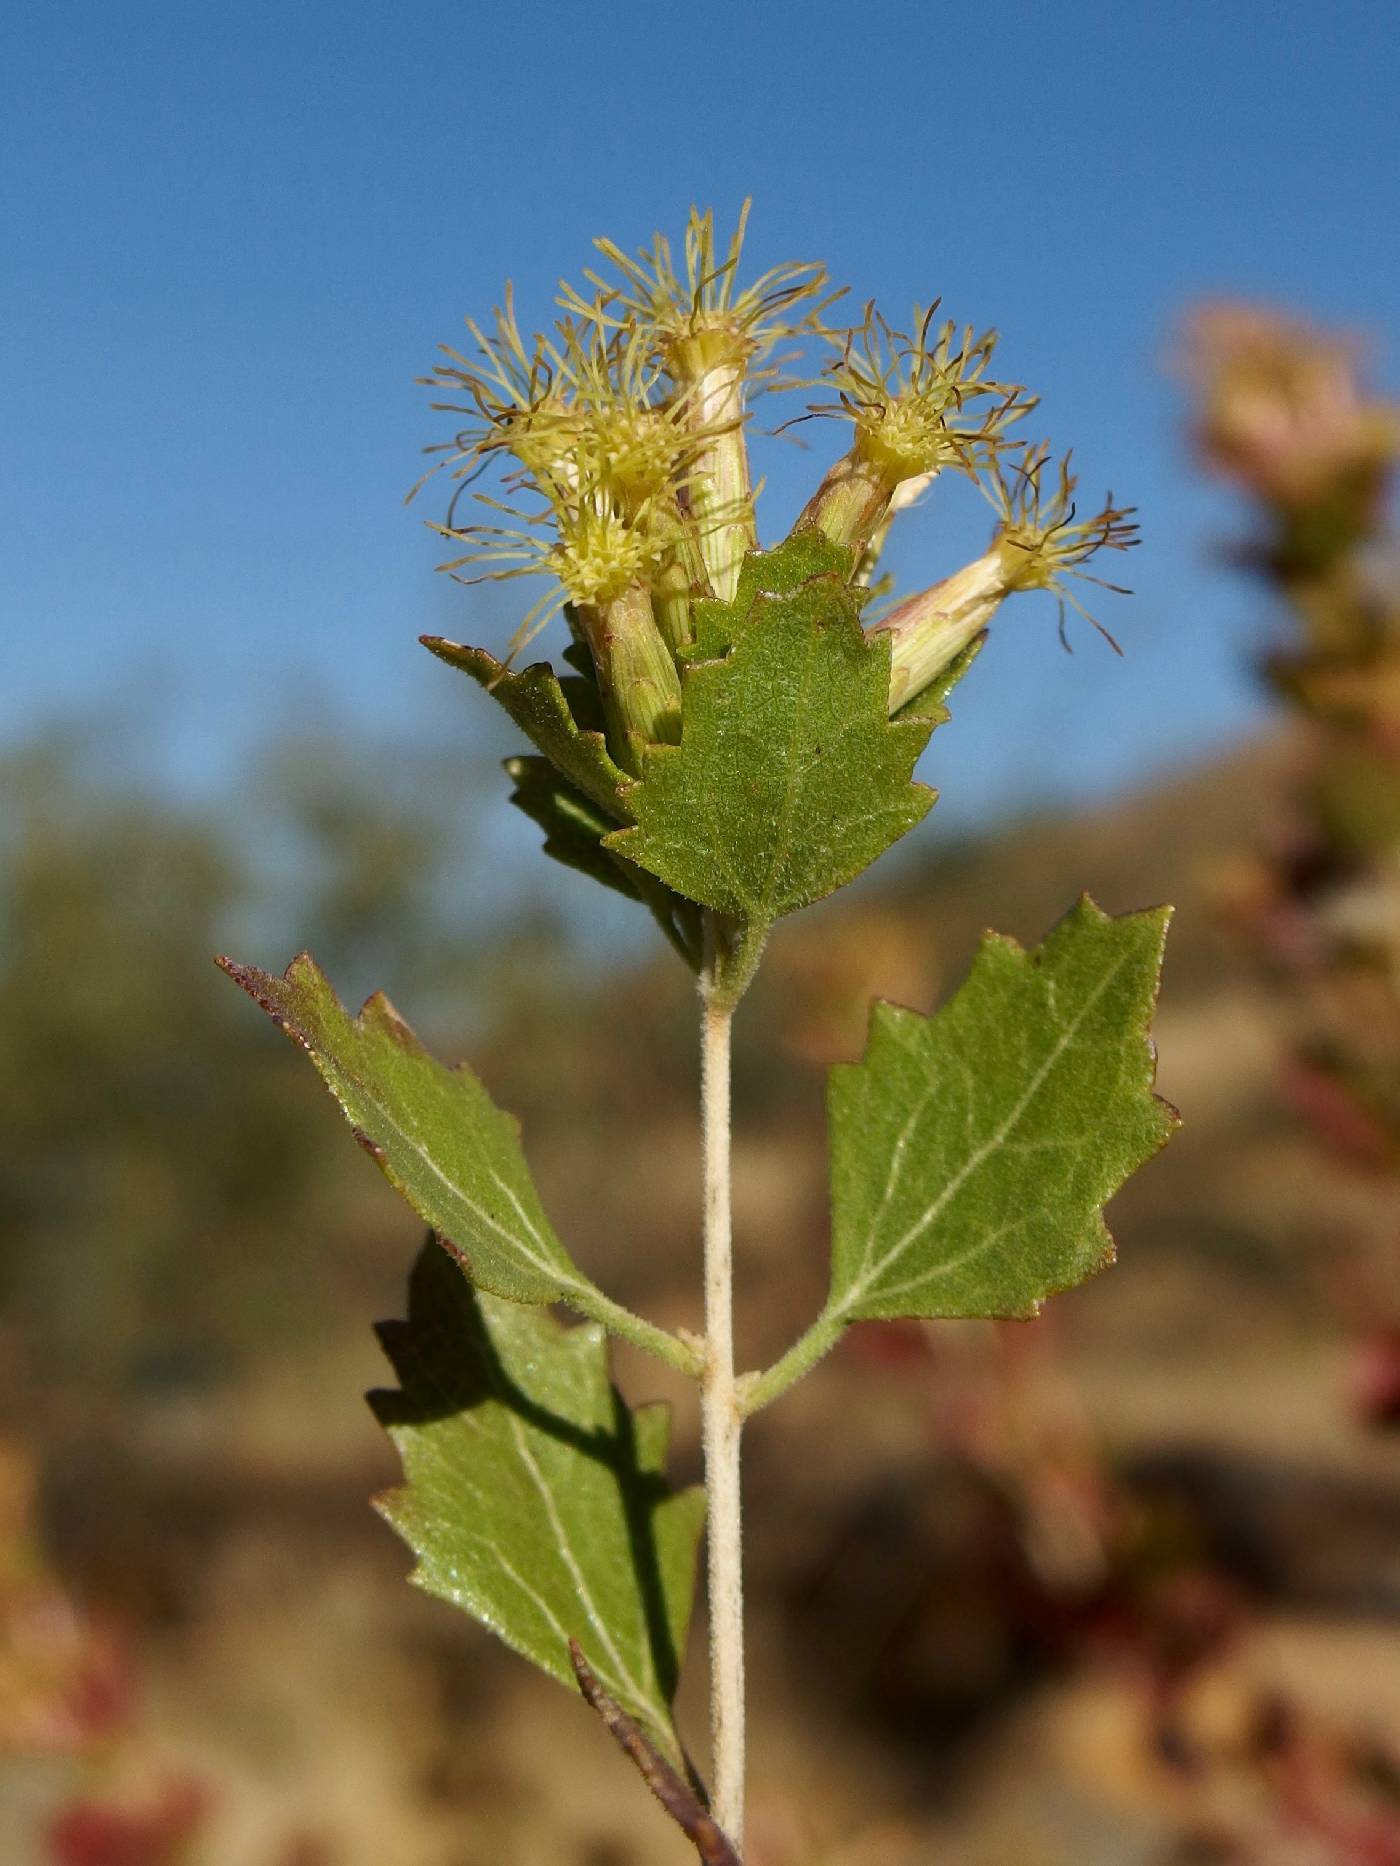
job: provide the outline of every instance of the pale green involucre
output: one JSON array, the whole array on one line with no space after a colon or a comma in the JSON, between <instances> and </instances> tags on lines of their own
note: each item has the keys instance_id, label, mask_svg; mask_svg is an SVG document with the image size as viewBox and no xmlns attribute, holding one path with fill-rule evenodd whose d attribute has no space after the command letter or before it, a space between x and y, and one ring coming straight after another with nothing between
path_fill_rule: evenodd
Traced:
<instances>
[{"instance_id":1,"label":"pale green involucre","mask_svg":"<svg viewBox=\"0 0 1400 1866\"><path fill-rule=\"evenodd\" d=\"M596 1323L564 1329L550 1314L477 1295L441 1248L429 1240L412 1272L408 1321L383 1324L379 1332L400 1387L371 1394L371 1405L401 1454L406 1484L376 1500L376 1506L416 1553L415 1584L471 1614L520 1653L573 1689L568 1640L575 1637L606 1688L682 1773L685 1765L670 1709L687 1637L704 1506L702 1490L670 1491L664 1475L670 1416L664 1405L629 1410L608 1379L605 1334Z\"/></svg>"}]
</instances>

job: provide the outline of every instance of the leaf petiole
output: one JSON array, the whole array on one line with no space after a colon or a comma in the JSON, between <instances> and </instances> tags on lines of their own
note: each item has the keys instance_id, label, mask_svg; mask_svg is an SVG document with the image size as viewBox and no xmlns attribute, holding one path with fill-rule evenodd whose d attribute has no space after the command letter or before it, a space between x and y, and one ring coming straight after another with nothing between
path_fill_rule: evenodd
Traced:
<instances>
[{"instance_id":1,"label":"leaf petiole","mask_svg":"<svg viewBox=\"0 0 1400 1866\"><path fill-rule=\"evenodd\" d=\"M629 1341L680 1372L698 1380L703 1372L703 1346L695 1344L649 1321L590 1286L585 1286L576 1291L569 1291L563 1299L581 1314L604 1325L613 1335Z\"/></svg>"},{"instance_id":2,"label":"leaf petiole","mask_svg":"<svg viewBox=\"0 0 1400 1866\"><path fill-rule=\"evenodd\" d=\"M837 1344L845 1324L844 1319L837 1310L825 1309L797 1341L769 1369L743 1374L737 1384L737 1397L741 1416L749 1418L780 1397L810 1371Z\"/></svg>"},{"instance_id":3,"label":"leaf petiole","mask_svg":"<svg viewBox=\"0 0 1400 1866\"><path fill-rule=\"evenodd\" d=\"M756 974L771 930L771 922L747 918L731 919L717 915L713 964L707 990L707 1002L718 1011L733 1012Z\"/></svg>"}]
</instances>

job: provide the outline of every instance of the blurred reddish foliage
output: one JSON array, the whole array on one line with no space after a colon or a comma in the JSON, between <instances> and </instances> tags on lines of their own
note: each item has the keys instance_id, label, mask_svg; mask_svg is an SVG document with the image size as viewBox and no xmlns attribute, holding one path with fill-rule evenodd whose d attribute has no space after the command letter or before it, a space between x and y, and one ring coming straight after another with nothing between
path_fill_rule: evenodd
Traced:
<instances>
[{"instance_id":1,"label":"blurred reddish foliage","mask_svg":"<svg viewBox=\"0 0 1400 1866\"><path fill-rule=\"evenodd\" d=\"M1184 368L1195 394L1195 436L1202 460L1250 500L1255 531L1240 555L1266 579L1292 620L1292 637L1266 658L1263 674L1304 726L1309 750L1288 807L1292 821L1277 843L1237 872L1223 899L1227 917L1274 984L1292 1025L1284 1093L1325 1150L1345 1169L1400 1174L1400 874L1394 857L1400 833L1400 555L1388 514L1400 459L1400 410L1368 384L1358 342L1268 308L1218 303L1200 308L1188 321ZM1344 1307L1400 1325L1400 1295L1393 1222L1381 1215L1370 1229L1352 1217L1346 1292L1333 1274L1318 1279ZM1395 1424L1394 1408L1377 1400L1360 1405L1361 1416L1373 1424Z\"/></svg>"},{"instance_id":2,"label":"blurred reddish foliage","mask_svg":"<svg viewBox=\"0 0 1400 1866\"><path fill-rule=\"evenodd\" d=\"M73 1802L58 1815L49 1828L48 1843L53 1866L179 1866L188 1857L190 1846L204 1826L209 1807L208 1791L189 1778L174 1778L138 1797L105 1799L89 1796Z\"/></svg>"},{"instance_id":3,"label":"blurred reddish foliage","mask_svg":"<svg viewBox=\"0 0 1400 1866\"><path fill-rule=\"evenodd\" d=\"M0 1440L0 1752L33 1755L79 1755L118 1730L130 1715L133 1691L130 1658L118 1634L82 1611L51 1573L39 1545L34 1524L35 1476L32 1461L18 1444Z\"/></svg>"}]
</instances>

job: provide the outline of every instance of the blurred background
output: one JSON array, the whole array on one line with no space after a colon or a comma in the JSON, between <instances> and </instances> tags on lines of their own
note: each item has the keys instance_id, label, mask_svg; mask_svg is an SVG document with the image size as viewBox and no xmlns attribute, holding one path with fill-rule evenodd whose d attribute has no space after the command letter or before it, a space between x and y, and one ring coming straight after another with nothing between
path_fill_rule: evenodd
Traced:
<instances>
[{"instance_id":1,"label":"blurred background","mask_svg":"<svg viewBox=\"0 0 1400 1866\"><path fill-rule=\"evenodd\" d=\"M899 321L915 298L1002 333L998 372L1040 392L1039 424L1084 476L1142 508L1133 599L1103 598L1123 660L1081 625L1063 654L1049 599L1011 606L924 760L943 800L919 834L838 901L787 923L740 1027L737 1210L746 1365L785 1347L824 1292L823 1069L858 1052L872 992L928 1009L956 985L986 925L1037 941L1083 887L1110 910L1178 903L1160 1020L1161 1084L1188 1124L1112 1207L1120 1264L1030 1326L858 1329L820 1373L752 1429L748 1459L755 1745L751 1866L1393 1866L1400 1861L1400 1208L1400 560L1393 523L1400 375L1400 27L1392 4L918 7L486 8L14 4L0 64L0 642L0 1856L21 1866L633 1866L688 1856L579 1704L403 1581L408 1556L366 1504L395 1466L359 1395L382 1374L369 1321L397 1313L418 1234L303 1065L209 963L216 950L275 967L309 946L351 1001L381 986L444 1056L467 1056L523 1122L532 1164L581 1264L670 1325L698 1322L692 991L639 915L539 856L495 763L514 746L486 699L415 646L420 631L504 646L523 604L434 576L439 550L402 498L443 426L414 382L513 277L523 323L540 323L600 232L631 248L709 203L725 228L752 193L751 265L816 258ZM889 564L910 589L981 551L990 515L968 488L944 487L897 530ZM804 444L759 438L764 537L779 538L841 440L809 425ZM699 1466L691 1398L624 1353L625 1391L677 1400L678 1474ZM681 1717L703 1728L698 1632Z\"/></svg>"}]
</instances>

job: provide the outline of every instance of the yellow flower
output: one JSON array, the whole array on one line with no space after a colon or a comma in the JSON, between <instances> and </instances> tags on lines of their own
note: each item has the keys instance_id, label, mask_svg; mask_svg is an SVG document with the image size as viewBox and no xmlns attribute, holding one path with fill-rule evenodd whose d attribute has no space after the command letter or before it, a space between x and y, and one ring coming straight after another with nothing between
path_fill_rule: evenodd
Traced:
<instances>
[{"instance_id":1,"label":"yellow flower","mask_svg":"<svg viewBox=\"0 0 1400 1866\"><path fill-rule=\"evenodd\" d=\"M560 302L569 313L605 317L660 365L672 383L679 417L702 442L694 457L684 505L698 525L700 560L713 592L727 601L734 595L743 554L757 545L752 484L744 429L749 391L770 381L772 372L755 374L755 366L779 340L819 326L827 280L822 266L794 262L775 267L741 288L738 275L750 204L746 200L727 251L721 256L715 241L713 212L692 208L685 236L683 271L677 269L668 240L660 234L634 258L606 238L594 244L619 275L610 282L591 270L584 275L597 295L590 303L568 283L562 285Z\"/></svg>"},{"instance_id":2,"label":"yellow flower","mask_svg":"<svg viewBox=\"0 0 1400 1866\"><path fill-rule=\"evenodd\" d=\"M692 207L684 237L684 272L676 269L669 241L659 232L634 258L609 239L597 239L594 246L616 268L619 278L609 281L590 269L584 275L618 325L633 327L676 382L693 384L719 365L749 364L781 340L818 326L822 309L832 300L825 268L815 263L789 262L770 269L749 285L739 287L738 273L751 203L745 200L724 257L716 247L713 212ZM568 312L591 314L595 306L564 282L560 302Z\"/></svg>"},{"instance_id":3,"label":"yellow flower","mask_svg":"<svg viewBox=\"0 0 1400 1866\"><path fill-rule=\"evenodd\" d=\"M854 429L852 450L832 467L797 523L820 529L834 541L864 553L885 524L896 488L910 480L928 481L949 466L973 476L993 463L1003 443L1003 430L1035 405L1021 388L991 379L987 373L997 339L995 331L977 335L970 325L960 332L951 320L936 326L937 302L925 309L916 306L912 334L893 328L870 303L861 324L843 334L839 353L818 379L836 393L836 401L811 404L805 416L849 419Z\"/></svg>"},{"instance_id":4,"label":"yellow flower","mask_svg":"<svg viewBox=\"0 0 1400 1866\"><path fill-rule=\"evenodd\" d=\"M454 573L481 566L466 582L547 573L558 585L530 610L514 642L522 647L562 604L606 604L698 540L704 524L692 514L692 493L700 462L726 425L696 421L689 393L676 391L635 327L616 327L596 303L585 318L561 320L552 336L523 341L509 296L490 336L473 324L478 356L438 368L435 380L450 380L463 394L452 407L473 417L449 445L453 475L460 482L439 532L467 548L441 567ZM480 522L459 522L459 499L493 459L499 464L508 500L474 489L473 498L492 516ZM538 507L521 507L521 495L538 498Z\"/></svg>"},{"instance_id":5,"label":"yellow flower","mask_svg":"<svg viewBox=\"0 0 1400 1866\"><path fill-rule=\"evenodd\" d=\"M912 334L892 328L871 303L861 325L845 333L839 354L822 376L838 397L836 403L814 404L809 413L848 418L854 425L856 451L896 482L952 466L970 470L989 461L999 444L1002 427L1035 405L1020 388L991 379L986 375L998 337L994 330L977 335L970 325L960 332L952 319L935 326L939 300L925 309L915 305ZM963 419L963 410L984 398L991 400L976 419Z\"/></svg>"}]
</instances>

